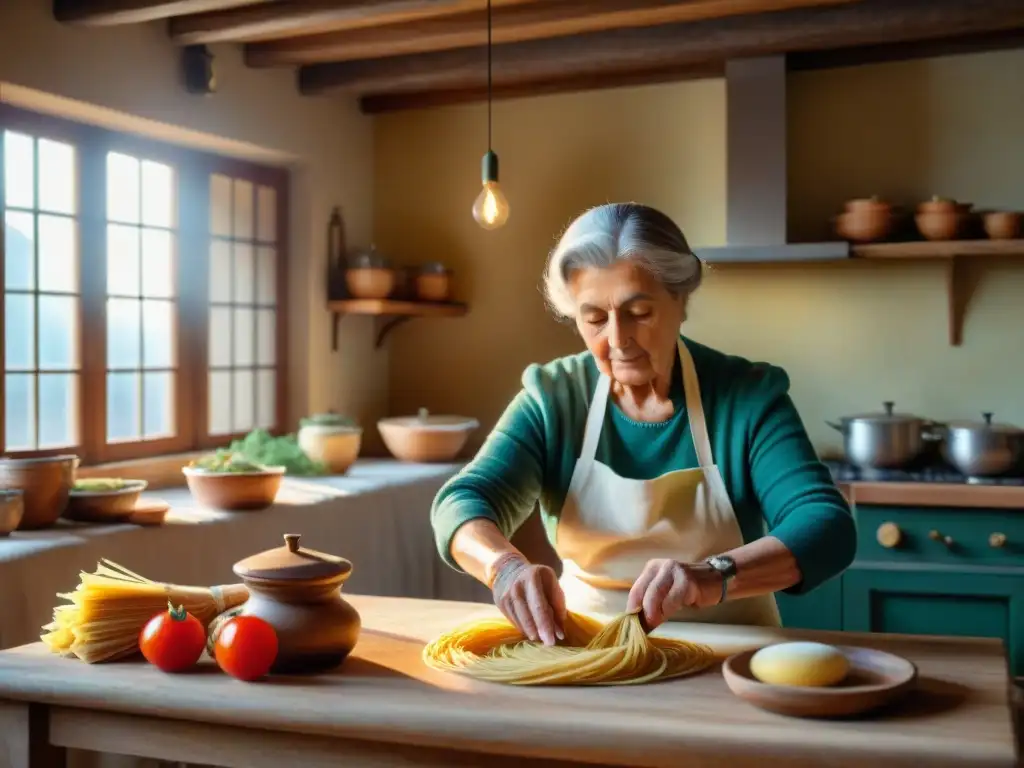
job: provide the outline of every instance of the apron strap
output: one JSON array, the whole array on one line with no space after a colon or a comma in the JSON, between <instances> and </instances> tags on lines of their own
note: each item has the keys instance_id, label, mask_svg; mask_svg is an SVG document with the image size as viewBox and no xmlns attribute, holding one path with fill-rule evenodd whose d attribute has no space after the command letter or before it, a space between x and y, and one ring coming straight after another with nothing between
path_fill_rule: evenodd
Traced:
<instances>
[{"instance_id":1,"label":"apron strap","mask_svg":"<svg viewBox=\"0 0 1024 768\"><path fill-rule=\"evenodd\" d=\"M712 449L703 408L699 382L692 355L681 338L677 343L682 370L686 405L690 429L700 467L704 468L715 466Z\"/></svg>"},{"instance_id":2,"label":"apron strap","mask_svg":"<svg viewBox=\"0 0 1024 768\"><path fill-rule=\"evenodd\" d=\"M598 444L604 422L611 385L610 378L601 373L589 409L585 429L582 449L579 457L581 461L591 461L595 458Z\"/></svg>"}]
</instances>

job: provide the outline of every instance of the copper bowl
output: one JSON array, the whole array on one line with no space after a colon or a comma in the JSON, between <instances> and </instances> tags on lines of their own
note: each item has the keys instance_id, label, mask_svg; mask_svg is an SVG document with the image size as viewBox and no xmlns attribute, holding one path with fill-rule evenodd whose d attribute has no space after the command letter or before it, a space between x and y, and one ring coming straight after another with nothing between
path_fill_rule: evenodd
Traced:
<instances>
[{"instance_id":1,"label":"copper bowl","mask_svg":"<svg viewBox=\"0 0 1024 768\"><path fill-rule=\"evenodd\" d=\"M285 467L268 467L261 471L241 472L217 472L191 467L182 467L191 495L203 506L211 509L229 511L249 511L267 508L274 503L285 473Z\"/></svg>"},{"instance_id":2,"label":"copper bowl","mask_svg":"<svg viewBox=\"0 0 1024 768\"><path fill-rule=\"evenodd\" d=\"M24 511L23 492L19 490L2 490L0 494L0 537L5 537L17 529L22 519Z\"/></svg>"},{"instance_id":3,"label":"copper bowl","mask_svg":"<svg viewBox=\"0 0 1024 768\"><path fill-rule=\"evenodd\" d=\"M65 511L79 461L78 457L73 455L59 455L61 456L18 459L0 459L0 488L23 491L24 512L17 530L32 530L45 528L54 524Z\"/></svg>"}]
</instances>

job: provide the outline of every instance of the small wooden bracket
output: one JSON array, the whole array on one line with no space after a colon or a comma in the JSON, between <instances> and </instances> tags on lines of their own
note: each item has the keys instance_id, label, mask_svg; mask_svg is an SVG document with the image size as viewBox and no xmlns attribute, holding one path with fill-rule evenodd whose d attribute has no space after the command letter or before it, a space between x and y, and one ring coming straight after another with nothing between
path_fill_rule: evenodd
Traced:
<instances>
[{"instance_id":1,"label":"small wooden bracket","mask_svg":"<svg viewBox=\"0 0 1024 768\"><path fill-rule=\"evenodd\" d=\"M376 324L377 328L376 348L380 349L389 333L400 325L410 320L414 316L408 315L403 316L383 317L377 318Z\"/></svg>"},{"instance_id":2,"label":"small wooden bracket","mask_svg":"<svg viewBox=\"0 0 1024 768\"><path fill-rule=\"evenodd\" d=\"M969 257L955 255L947 259L946 268L946 280L948 312L948 337L950 346L961 346L963 341L963 327L967 308L976 286L976 277L968 265Z\"/></svg>"}]
</instances>

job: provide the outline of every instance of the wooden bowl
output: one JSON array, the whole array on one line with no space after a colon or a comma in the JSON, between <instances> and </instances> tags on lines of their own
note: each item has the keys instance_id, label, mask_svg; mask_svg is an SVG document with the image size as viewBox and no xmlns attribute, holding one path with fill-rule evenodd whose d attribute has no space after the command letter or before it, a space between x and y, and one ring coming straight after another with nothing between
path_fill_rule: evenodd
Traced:
<instances>
[{"instance_id":1,"label":"wooden bowl","mask_svg":"<svg viewBox=\"0 0 1024 768\"><path fill-rule=\"evenodd\" d=\"M124 480L121 488L114 490L81 490L73 487L70 492L68 504L63 517L78 522L105 522L112 523L128 521L134 512L141 493L149 484L143 480Z\"/></svg>"},{"instance_id":2,"label":"wooden bowl","mask_svg":"<svg viewBox=\"0 0 1024 768\"><path fill-rule=\"evenodd\" d=\"M911 689L917 678L917 669L910 661L890 653L862 647L838 646L838 650L846 656L850 663L850 672L844 681L832 687L812 687L773 685L762 683L753 676L750 670L750 661L757 649L747 650L729 657L723 665L723 677L732 692L754 706L783 715L814 718L844 717L864 713L894 701Z\"/></svg>"},{"instance_id":3,"label":"wooden bowl","mask_svg":"<svg viewBox=\"0 0 1024 768\"><path fill-rule=\"evenodd\" d=\"M263 509L272 505L280 488L285 472L285 467L268 467L264 471L242 472L213 472L193 467L183 467L182 471L186 478L187 484L192 495L202 506L212 509L230 511L249 511Z\"/></svg>"},{"instance_id":4,"label":"wooden bowl","mask_svg":"<svg viewBox=\"0 0 1024 768\"><path fill-rule=\"evenodd\" d=\"M0 537L5 537L17 529L22 519L24 511L23 492L19 490L2 490L0 494Z\"/></svg>"},{"instance_id":5,"label":"wooden bowl","mask_svg":"<svg viewBox=\"0 0 1024 768\"><path fill-rule=\"evenodd\" d=\"M79 461L78 457L73 455L59 455L61 456L20 459L0 459L0 489L19 490L23 492L24 512L17 530L33 530L45 528L54 524L65 511Z\"/></svg>"}]
</instances>

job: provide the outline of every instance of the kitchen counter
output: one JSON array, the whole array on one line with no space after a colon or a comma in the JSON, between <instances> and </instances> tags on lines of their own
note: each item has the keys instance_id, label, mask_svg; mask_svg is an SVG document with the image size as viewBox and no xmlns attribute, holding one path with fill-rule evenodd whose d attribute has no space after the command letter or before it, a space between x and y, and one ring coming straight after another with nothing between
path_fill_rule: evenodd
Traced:
<instances>
[{"instance_id":1,"label":"kitchen counter","mask_svg":"<svg viewBox=\"0 0 1024 768\"><path fill-rule=\"evenodd\" d=\"M872 717L835 722L793 719L760 711L730 694L717 668L691 678L638 687L570 688L521 688L488 684L428 670L419 659L424 642L462 621L496 614L492 605L358 596L350 598L363 617L363 633L352 657L335 673L311 678L280 678L250 686L221 675L206 659L195 673L168 676L141 662L90 666L50 655L39 643L0 652L0 754L13 755L13 767L58 766L64 746L179 761L242 767L330 764L343 754L347 764L427 766L466 764L549 766L575 764L704 768L751 765L809 768L855 766L979 766L1009 768L1017 764L1005 660L1000 642L984 640L786 631L760 628L678 625L672 633L708 643L725 653L796 637L875 647L907 657L919 667L920 684L901 705Z\"/></svg>"},{"instance_id":2,"label":"kitchen counter","mask_svg":"<svg viewBox=\"0 0 1024 768\"><path fill-rule=\"evenodd\" d=\"M841 482L837 483L850 503L883 505L929 507L1024 510L1024 486L976 485L972 484L880 481L876 482L865 481Z\"/></svg>"}]
</instances>

